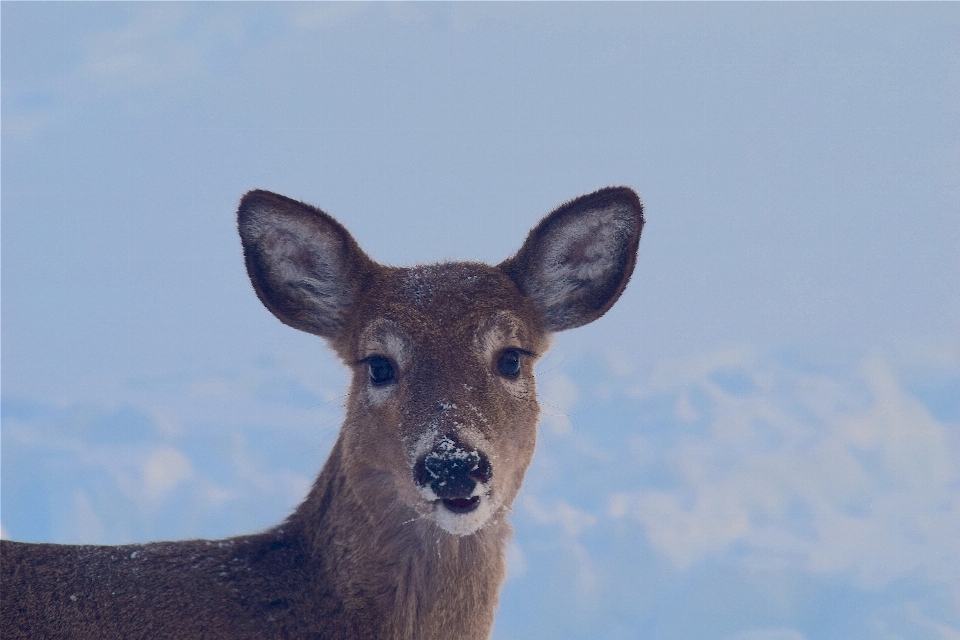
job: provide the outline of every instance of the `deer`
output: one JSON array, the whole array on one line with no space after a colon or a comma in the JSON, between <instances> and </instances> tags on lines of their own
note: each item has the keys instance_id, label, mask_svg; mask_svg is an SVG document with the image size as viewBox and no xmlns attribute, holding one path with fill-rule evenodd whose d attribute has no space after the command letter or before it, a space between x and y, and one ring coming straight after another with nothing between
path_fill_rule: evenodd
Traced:
<instances>
[{"instance_id":1,"label":"deer","mask_svg":"<svg viewBox=\"0 0 960 640\"><path fill-rule=\"evenodd\" d=\"M369 258L341 224L318 208L265 190L251 190L240 199L237 221L247 273L260 302L282 323L323 338L352 373L343 422L334 445L307 497L282 524L263 532L224 539L101 546L3 542L0 547L0 614L3 638L119 638L479 640L490 636L506 570L506 546L513 532L508 517L534 453L539 413L533 365L548 349L555 333L585 325L604 315L621 296L634 270L644 218L642 201L629 187L608 187L560 205L532 229L518 253L495 266L473 262L446 262L408 267L384 266Z\"/></svg>"}]
</instances>

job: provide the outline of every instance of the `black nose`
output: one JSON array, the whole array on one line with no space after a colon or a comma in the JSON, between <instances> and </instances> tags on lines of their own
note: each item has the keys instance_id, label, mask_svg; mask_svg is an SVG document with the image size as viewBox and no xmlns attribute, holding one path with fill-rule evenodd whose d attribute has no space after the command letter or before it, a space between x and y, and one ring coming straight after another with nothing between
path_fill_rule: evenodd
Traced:
<instances>
[{"instance_id":1,"label":"black nose","mask_svg":"<svg viewBox=\"0 0 960 640\"><path fill-rule=\"evenodd\" d=\"M441 438L432 450L417 463L414 469L414 478L416 483L423 487L429 486L440 500L456 500L469 498L473 492L477 482L488 482L492 476L492 466L485 455L473 449L462 446L455 437L448 435Z\"/></svg>"}]
</instances>

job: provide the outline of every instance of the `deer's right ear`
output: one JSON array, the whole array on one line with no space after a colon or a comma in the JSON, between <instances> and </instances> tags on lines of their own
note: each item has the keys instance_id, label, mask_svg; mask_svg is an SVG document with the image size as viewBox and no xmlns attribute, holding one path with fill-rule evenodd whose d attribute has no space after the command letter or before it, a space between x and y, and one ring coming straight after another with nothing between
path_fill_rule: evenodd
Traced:
<instances>
[{"instance_id":1,"label":"deer's right ear","mask_svg":"<svg viewBox=\"0 0 960 640\"><path fill-rule=\"evenodd\" d=\"M641 201L634 191L624 186L604 189L581 197L561 206L542 220L531 232L519 252L499 266L540 311L544 327L549 331L560 331L584 325L602 316L619 298L633 272L644 219Z\"/></svg>"},{"instance_id":2,"label":"deer's right ear","mask_svg":"<svg viewBox=\"0 0 960 640\"><path fill-rule=\"evenodd\" d=\"M334 338L344 325L364 280L373 271L373 263L363 252L347 231L333 218L312 206L267 191L255 190L244 195L238 208L238 227L249 277L260 300L276 317L289 326L327 338Z\"/></svg>"}]
</instances>

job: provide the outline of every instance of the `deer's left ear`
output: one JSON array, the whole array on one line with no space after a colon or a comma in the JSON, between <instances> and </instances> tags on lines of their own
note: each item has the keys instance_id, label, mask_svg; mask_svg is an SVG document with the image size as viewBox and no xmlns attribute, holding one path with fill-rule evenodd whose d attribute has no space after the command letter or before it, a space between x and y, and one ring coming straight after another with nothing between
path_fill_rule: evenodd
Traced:
<instances>
[{"instance_id":1,"label":"deer's left ear","mask_svg":"<svg viewBox=\"0 0 960 640\"><path fill-rule=\"evenodd\" d=\"M519 253L498 265L542 313L544 327L550 331L560 331L584 325L602 316L619 298L634 270L639 242L644 221L642 203L634 191L625 187L611 187L583 196L563 205L547 216L531 231Z\"/></svg>"}]
</instances>

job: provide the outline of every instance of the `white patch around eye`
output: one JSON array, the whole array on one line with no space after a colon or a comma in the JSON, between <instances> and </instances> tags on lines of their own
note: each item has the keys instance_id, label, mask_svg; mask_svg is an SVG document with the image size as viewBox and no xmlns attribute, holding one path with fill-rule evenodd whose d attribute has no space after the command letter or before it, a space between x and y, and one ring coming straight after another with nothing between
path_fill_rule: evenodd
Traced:
<instances>
[{"instance_id":1,"label":"white patch around eye","mask_svg":"<svg viewBox=\"0 0 960 640\"><path fill-rule=\"evenodd\" d=\"M507 333L500 327L494 327L484 333L481 340L481 360L485 363L492 363L498 357L501 350L509 345L510 341Z\"/></svg>"},{"instance_id":2,"label":"white patch around eye","mask_svg":"<svg viewBox=\"0 0 960 640\"><path fill-rule=\"evenodd\" d=\"M392 395L396 385L391 384L387 384L380 386L376 386L368 382L366 392L367 401L371 406L378 407Z\"/></svg>"},{"instance_id":3,"label":"white patch around eye","mask_svg":"<svg viewBox=\"0 0 960 640\"><path fill-rule=\"evenodd\" d=\"M502 311L497 314L483 327L478 332L475 342L475 348L481 361L491 371L497 371L497 362L503 350L521 345L520 321L508 312ZM514 377L493 374L515 395L522 396L530 392L530 376L522 374Z\"/></svg>"},{"instance_id":4,"label":"white patch around eye","mask_svg":"<svg viewBox=\"0 0 960 640\"><path fill-rule=\"evenodd\" d=\"M393 359L402 369L406 369L410 363L411 359L410 349L408 347L407 341L402 337L395 333L391 332L385 334L383 341L385 355Z\"/></svg>"},{"instance_id":5,"label":"white patch around eye","mask_svg":"<svg viewBox=\"0 0 960 640\"><path fill-rule=\"evenodd\" d=\"M474 340L474 347L478 352L481 361L488 365L495 364L495 360L503 349L520 346L520 321L511 313L504 311L499 311L480 327Z\"/></svg>"},{"instance_id":6,"label":"white patch around eye","mask_svg":"<svg viewBox=\"0 0 960 640\"><path fill-rule=\"evenodd\" d=\"M392 322L388 320L378 320L363 330L360 339L362 358L367 358L377 355L387 357L393 366L395 379L399 378L408 367L411 361L411 351L408 341L398 327ZM375 407L379 406L395 392L396 384L392 382L381 385L375 385L370 381L368 375L366 382L366 397L369 404Z\"/></svg>"}]
</instances>

